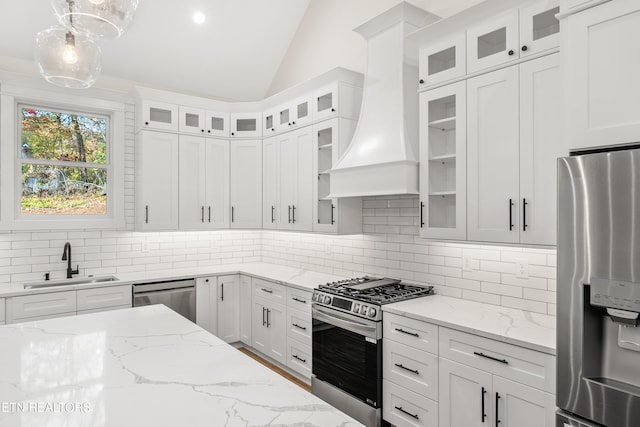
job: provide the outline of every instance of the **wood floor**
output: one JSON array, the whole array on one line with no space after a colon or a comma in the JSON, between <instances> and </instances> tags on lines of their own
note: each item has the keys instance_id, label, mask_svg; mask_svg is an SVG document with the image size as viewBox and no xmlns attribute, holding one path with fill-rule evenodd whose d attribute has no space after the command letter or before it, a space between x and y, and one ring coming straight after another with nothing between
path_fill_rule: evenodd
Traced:
<instances>
[{"instance_id":1,"label":"wood floor","mask_svg":"<svg viewBox=\"0 0 640 427\"><path fill-rule=\"evenodd\" d=\"M262 358L244 347L241 347L237 349L242 352L283 377L307 391L311 392L310 386L277 366Z\"/></svg>"}]
</instances>

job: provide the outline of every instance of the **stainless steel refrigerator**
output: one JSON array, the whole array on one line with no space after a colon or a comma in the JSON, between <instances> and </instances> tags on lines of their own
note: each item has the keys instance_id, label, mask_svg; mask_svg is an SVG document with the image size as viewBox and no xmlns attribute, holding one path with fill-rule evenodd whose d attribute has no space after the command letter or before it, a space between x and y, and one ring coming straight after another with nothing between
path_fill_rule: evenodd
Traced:
<instances>
[{"instance_id":1,"label":"stainless steel refrigerator","mask_svg":"<svg viewBox=\"0 0 640 427\"><path fill-rule=\"evenodd\" d=\"M557 427L577 426L640 427L640 328L637 323L640 310L640 145L631 147L615 147L578 153L558 160L558 213L557 326Z\"/></svg>"}]
</instances>

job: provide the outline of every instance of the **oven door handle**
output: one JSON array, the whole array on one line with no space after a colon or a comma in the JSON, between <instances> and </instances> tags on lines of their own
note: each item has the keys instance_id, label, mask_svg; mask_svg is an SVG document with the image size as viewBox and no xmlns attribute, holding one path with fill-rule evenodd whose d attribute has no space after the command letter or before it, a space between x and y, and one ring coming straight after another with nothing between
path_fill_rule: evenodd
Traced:
<instances>
[{"instance_id":1,"label":"oven door handle","mask_svg":"<svg viewBox=\"0 0 640 427\"><path fill-rule=\"evenodd\" d=\"M314 306L312 309L312 318L352 332L363 336L369 338L377 340L381 338L381 334L377 326L377 322L372 322L368 324L354 321L345 317L339 315L334 311L329 311L321 307Z\"/></svg>"}]
</instances>

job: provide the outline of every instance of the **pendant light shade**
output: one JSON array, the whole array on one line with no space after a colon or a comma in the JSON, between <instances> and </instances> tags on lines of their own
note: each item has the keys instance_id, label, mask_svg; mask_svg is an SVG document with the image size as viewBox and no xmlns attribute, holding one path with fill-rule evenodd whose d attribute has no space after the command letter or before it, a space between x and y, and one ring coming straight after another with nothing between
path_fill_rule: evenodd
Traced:
<instances>
[{"instance_id":1,"label":"pendant light shade","mask_svg":"<svg viewBox=\"0 0 640 427\"><path fill-rule=\"evenodd\" d=\"M133 18L138 5L138 0L51 0L56 15L60 23L75 34L85 33L99 39L114 39L121 36Z\"/></svg>"},{"instance_id":2,"label":"pendant light shade","mask_svg":"<svg viewBox=\"0 0 640 427\"><path fill-rule=\"evenodd\" d=\"M81 89L88 88L94 84L101 69L101 50L97 43L87 35L79 34L74 34L65 28L58 26L39 32L36 37L36 49L35 58L42 76L49 82L58 86Z\"/></svg>"}]
</instances>

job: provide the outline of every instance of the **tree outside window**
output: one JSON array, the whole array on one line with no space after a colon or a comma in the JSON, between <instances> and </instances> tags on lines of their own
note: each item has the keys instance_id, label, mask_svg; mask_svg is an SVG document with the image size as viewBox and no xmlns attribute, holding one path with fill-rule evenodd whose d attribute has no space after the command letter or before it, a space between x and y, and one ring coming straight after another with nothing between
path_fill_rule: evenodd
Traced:
<instances>
[{"instance_id":1,"label":"tree outside window","mask_svg":"<svg viewBox=\"0 0 640 427\"><path fill-rule=\"evenodd\" d=\"M108 135L109 117L79 113L58 111L29 106L20 106L20 133L18 162L21 167L21 189L20 212L25 215L107 215Z\"/></svg>"}]
</instances>

